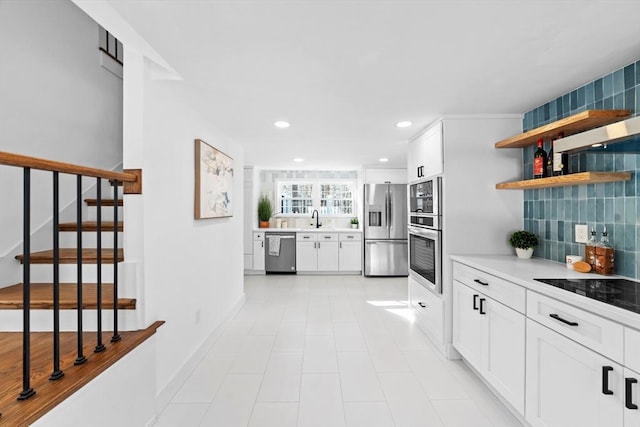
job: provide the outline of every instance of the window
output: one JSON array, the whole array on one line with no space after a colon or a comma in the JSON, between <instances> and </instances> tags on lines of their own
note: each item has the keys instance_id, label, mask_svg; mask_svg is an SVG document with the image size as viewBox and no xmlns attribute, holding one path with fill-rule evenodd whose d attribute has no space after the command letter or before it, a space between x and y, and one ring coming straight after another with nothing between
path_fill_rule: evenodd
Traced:
<instances>
[{"instance_id":1,"label":"window","mask_svg":"<svg viewBox=\"0 0 640 427\"><path fill-rule=\"evenodd\" d=\"M122 43L118 40L106 30L100 26L99 31L99 50L103 52L107 55L112 59L121 65L123 65L123 47Z\"/></svg>"},{"instance_id":2,"label":"window","mask_svg":"<svg viewBox=\"0 0 640 427\"><path fill-rule=\"evenodd\" d=\"M278 198L280 205L280 212L284 214L310 214L313 210L313 183L288 183L283 182L278 184Z\"/></svg>"},{"instance_id":3,"label":"window","mask_svg":"<svg viewBox=\"0 0 640 427\"><path fill-rule=\"evenodd\" d=\"M277 181L277 193L279 210L282 215L303 216L310 215L315 208L321 215L332 216L353 216L355 211L354 201L355 197L355 181L340 181L316 180L314 181Z\"/></svg>"}]
</instances>

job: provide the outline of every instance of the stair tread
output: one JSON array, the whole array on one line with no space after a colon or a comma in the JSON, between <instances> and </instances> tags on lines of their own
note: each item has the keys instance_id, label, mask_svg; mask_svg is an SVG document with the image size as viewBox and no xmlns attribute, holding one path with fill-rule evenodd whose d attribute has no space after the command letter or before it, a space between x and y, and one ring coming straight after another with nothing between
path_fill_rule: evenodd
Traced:
<instances>
[{"instance_id":1,"label":"stair tread","mask_svg":"<svg viewBox=\"0 0 640 427\"><path fill-rule=\"evenodd\" d=\"M32 283L30 290L30 309L53 309L53 283ZM20 283L0 289L0 310L9 309L23 309L23 285ZM60 309L77 309L77 283L61 283L59 288L60 290ZM93 309L97 308L97 283L85 283L83 286L83 308L89 309ZM102 303L105 310L113 307L113 283L102 283ZM118 297L118 307L121 309L136 309L136 298L124 298Z\"/></svg>"},{"instance_id":2,"label":"stair tread","mask_svg":"<svg viewBox=\"0 0 640 427\"><path fill-rule=\"evenodd\" d=\"M59 227L60 231L65 232L75 232L77 229L77 222L66 222L60 224ZM82 224L83 231L92 232L97 231L97 221L83 221ZM102 231L108 232L110 231L114 231L114 221L102 221ZM118 225L118 231L123 231L123 222L119 220Z\"/></svg>"},{"instance_id":3,"label":"stair tread","mask_svg":"<svg viewBox=\"0 0 640 427\"><path fill-rule=\"evenodd\" d=\"M30 258L31 264L53 264L53 250L46 250L31 253ZM60 264L77 264L77 248L60 248L59 258L60 260ZM82 253L83 264L93 264L97 263L97 248L83 248ZM114 263L114 250L111 248L102 248L102 264ZM117 261L120 262L124 260L124 252L122 248L118 248ZM23 253L14 257L22 263L24 259Z\"/></svg>"},{"instance_id":4,"label":"stair tread","mask_svg":"<svg viewBox=\"0 0 640 427\"><path fill-rule=\"evenodd\" d=\"M113 207L114 203L113 199L102 199L101 205L104 207L109 206ZM90 206L97 206L97 199L93 198L89 198L84 200L87 205ZM123 199L118 199L118 206L123 206Z\"/></svg>"}]
</instances>

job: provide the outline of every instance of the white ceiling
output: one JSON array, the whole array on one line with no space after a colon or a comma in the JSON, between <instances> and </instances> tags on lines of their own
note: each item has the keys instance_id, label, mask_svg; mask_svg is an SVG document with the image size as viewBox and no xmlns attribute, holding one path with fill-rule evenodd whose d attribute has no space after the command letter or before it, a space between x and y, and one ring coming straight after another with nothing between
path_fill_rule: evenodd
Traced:
<instances>
[{"instance_id":1,"label":"white ceiling","mask_svg":"<svg viewBox=\"0 0 640 427\"><path fill-rule=\"evenodd\" d=\"M112 7L178 72L216 128L246 147L245 158L247 165L296 169L302 167L291 160L295 157L304 157L303 168L347 168L379 164L377 158L388 157L390 167L405 167L407 140L439 114L494 113L521 113L640 58L640 0L614 1L487 0L465 1L346 1L342 0L258 1L152 1L111 0ZM275 120L289 120L292 127L282 130L272 126ZM414 126L400 130L393 125L400 120L411 120Z\"/></svg>"}]
</instances>

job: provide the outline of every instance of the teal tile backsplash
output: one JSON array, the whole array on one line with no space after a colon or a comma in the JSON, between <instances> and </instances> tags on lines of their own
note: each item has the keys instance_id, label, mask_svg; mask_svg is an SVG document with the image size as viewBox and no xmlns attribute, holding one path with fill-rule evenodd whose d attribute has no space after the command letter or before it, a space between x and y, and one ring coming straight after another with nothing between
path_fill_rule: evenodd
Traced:
<instances>
[{"instance_id":1,"label":"teal tile backsplash","mask_svg":"<svg viewBox=\"0 0 640 427\"><path fill-rule=\"evenodd\" d=\"M596 229L598 241L605 226L616 252L616 273L627 277L640 279L640 186L640 153L586 153L572 154L568 160L572 171L631 171L632 175L631 181L573 186L524 191L524 228L537 234L540 240L535 256L564 263L565 255L584 255L584 245L574 243L575 224L588 224L589 230ZM634 117L640 115L640 60L608 74L525 113L523 121L524 132L585 110L594 109L629 109ZM523 148L524 179L532 179L532 163L535 146ZM545 141L545 151L550 151L550 141Z\"/></svg>"}]
</instances>

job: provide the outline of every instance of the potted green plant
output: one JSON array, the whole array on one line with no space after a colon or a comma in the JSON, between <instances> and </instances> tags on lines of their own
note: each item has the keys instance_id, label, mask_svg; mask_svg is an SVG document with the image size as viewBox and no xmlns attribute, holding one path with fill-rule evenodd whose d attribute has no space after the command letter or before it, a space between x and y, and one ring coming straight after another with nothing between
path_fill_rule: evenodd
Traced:
<instances>
[{"instance_id":1,"label":"potted green plant","mask_svg":"<svg viewBox=\"0 0 640 427\"><path fill-rule=\"evenodd\" d=\"M269 228L269 219L271 218L273 209L271 201L267 195L262 195L258 202L257 214L258 212L259 226L261 228Z\"/></svg>"},{"instance_id":2,"label":"potted green plant","mask_svg":"<svg viewBox=\"0 0 640 427\"><path fill-rule=\"evenodd\" d=\"M353 217L350 222L352 228L357 229L358 227L359 221L357 217Z\"/></svg>"},{"instance_id":3,"label":"potted green plant","mask_svg":"<svg viewBox=\"0 0 640 427\"><path fill-rule=\"evenodd\" d=\"M518 257L523 258L530 258L533 254L534 249L538 244L538 238L535 234L528 231L523 230L519 230L512 233L509 238L509 243L516 251Z\"/></svg>"}]
</instances>

